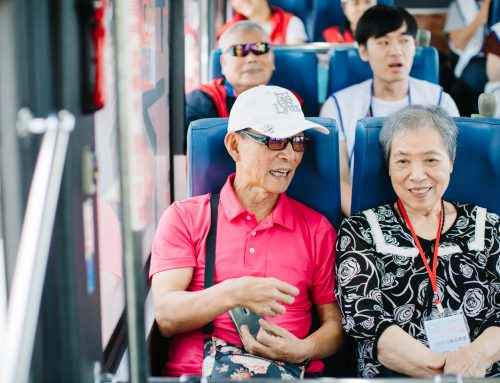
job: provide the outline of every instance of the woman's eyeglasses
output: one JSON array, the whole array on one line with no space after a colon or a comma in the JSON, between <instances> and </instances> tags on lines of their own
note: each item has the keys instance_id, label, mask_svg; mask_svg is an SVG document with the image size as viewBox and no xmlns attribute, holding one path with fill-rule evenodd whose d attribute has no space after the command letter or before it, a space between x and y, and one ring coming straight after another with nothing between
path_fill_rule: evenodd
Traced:
<instances>
[{"instance_id":1,"label":"woman's eyeglasses","mask_svg":"<svg viewBox=\"0 0 500 383\"><path fill-rule=\"evenodd\" d=\"M257 142L265 145L271 150L275 151L279 151L285 149L289 142L292 144L292 149L297 152L304 152L308 148L312 141L311 138L303 136L295 136L287 138L274 138L259 134L253 132L248 130L240 130L239 132L251 138Z\"/></svg>"},{"instance_id":2,"label":"woman's eyeglasses","mask_svg":"<svg viewBox=\"0 0 500 383\"><path fill-rule=\"evenodd\" d=\"M270 49L270 44L265 42L255 42L257 43L241 44L237 44L232 46L227 49L224 53L228 53L236 57L243 57L247 56L251 52L257 55L262 55L268 53Z\"/></svg>"}]
</instances>

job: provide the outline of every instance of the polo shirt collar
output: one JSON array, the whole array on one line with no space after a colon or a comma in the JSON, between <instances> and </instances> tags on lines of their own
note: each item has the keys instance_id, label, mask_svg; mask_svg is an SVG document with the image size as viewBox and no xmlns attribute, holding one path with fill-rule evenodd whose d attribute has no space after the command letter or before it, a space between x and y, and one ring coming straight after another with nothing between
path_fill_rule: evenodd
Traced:
<instances>
[{"instance_id":1,"label":"polo shirt collar","mask_svg":"<svg viewBox=\"0 0 500 383\"><path fill-rule=\"evenodd\" d=\"M241 204L236 195L232 186L235 176L235 172L229 176L221 191L220 196L222 208L228 220L231 221L242 214L249 214ZM293 219L293 207L289 198L283 192L280 196L276 205L269 217L267 218L269 227L275 224L278 224L289 230L294 230Z\"/></svg>"},{"instance_id":2,"label":"polo shirt collar","mask_svg":"<svg viewBox=\"0 0 500 383\"><path fill-rule=\"evenodd\" d=\"M285 193L282 193L279 198L277 203L271 215L274 224L278 224L287 229L292 231L294 229L293 220L293 208L289 198L287 197Z\"/></svg>"},{"instance_id":3,"label":"polo shirt collar","mask_svg":"<svg viewBox=\"0 0 500 383\"><path fill-rule=\"evenodd\" d=\"M235 172L229 176L220 193L220 200L225 214L228 220L231 221L241 214L247 213L241 204L236 195L232 186L235 176Z\"/></svg>"}]
</instances>

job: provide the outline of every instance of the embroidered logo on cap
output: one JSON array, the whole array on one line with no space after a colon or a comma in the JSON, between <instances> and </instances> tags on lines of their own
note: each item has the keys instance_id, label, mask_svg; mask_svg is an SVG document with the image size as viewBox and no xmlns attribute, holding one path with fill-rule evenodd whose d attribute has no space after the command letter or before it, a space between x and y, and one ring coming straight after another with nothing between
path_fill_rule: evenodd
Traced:
<instances>
[{"instance_id":1,"label":"embroidered logo on cap","mask_svg":"<svg viewBox=\"0 0 500 383\"><path fill-rule=\"evenodd\" d=\"M273 104L278 114L287 114L290 112L301 112L301 108L295 103L291 96L289 92L283 92L281 93L273 93L276 97L276 102L277 103Z\"/></svg>"},{"instance_id":2,"label":"embroidered logo on cap","mask_svg":"<svg viewBox=\"0 0 500 383\"><path fill-rule=\"evenodd\" d=\"M274 131L273 125L268 123L261 126L261 129L260 129L262 133L273 133Z\"/></svg>"}]
</instances>

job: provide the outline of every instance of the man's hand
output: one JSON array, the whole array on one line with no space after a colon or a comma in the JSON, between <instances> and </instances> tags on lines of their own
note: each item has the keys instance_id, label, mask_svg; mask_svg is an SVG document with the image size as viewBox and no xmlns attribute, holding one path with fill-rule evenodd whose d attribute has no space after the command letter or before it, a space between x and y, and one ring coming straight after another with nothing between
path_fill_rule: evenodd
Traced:
<instances>
[{"instance_id":1,"label":"man's hand","mask_svg":"<svg viewBox=\"0 0 500 383\"><path fill-rule=\"evenodd\" d=\"M262 316L274 317L285 312L286 310L283 304L292 304L295 298L299 293L298 288L274 278L252 277L248 276L231 280L232 287L236 303L235 306L240 306L245 307Z\"/></svg>"},{"instance_id":2,"label":"man's hand","mask_svg":"<svg viewBox=\"0 0 500 383\"><path fill-rule=\"evenodd\" d=\"M246 350L251 353L265 357L269 359L280 361L285 361L295 363L303 363L309 356L311 346L307 340L302 340L283 328L273 323L261 319L259 322L261 328L256 338L252 337L246 325L241 326L242 340Z\"/></svg>"}]
</instances>

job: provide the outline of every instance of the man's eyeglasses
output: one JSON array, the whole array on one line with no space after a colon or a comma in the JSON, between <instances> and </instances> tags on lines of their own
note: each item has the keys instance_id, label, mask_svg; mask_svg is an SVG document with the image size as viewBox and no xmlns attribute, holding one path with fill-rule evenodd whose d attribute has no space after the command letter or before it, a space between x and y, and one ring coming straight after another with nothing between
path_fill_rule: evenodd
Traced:
<instances>
[{"instance_id":1,"label":"man's eyeglasses","mask_svg":"<svg viewBox=\"0 0 500 383\"><path fill-rule=\"evenodd\" d=\"M224 52L236 57L243 57L247 56L251 51L256 55L262 55L268 53L270 49L270 44L265 42L255 42L257 43L241 44L237 44L230 47Z\"/></svg>"},{"instance_id":2,"label":"man's eyeglasses","mask_svg":"<svg viewBox=\"0 0 500 383\"><path fill-rule=\"evenodd\" d=\"M240 130L239 132L251 138L257 142L261 144L265 144L269 149L274 151L278 151L282 150L286 148L289 142L292 144L292 149L297 152L304 152L308 148L312 141L311 138L303 136L295 136L287 138L274 138L259 134L253 132L248 130Z\"/></svg>"}]
</instances>

